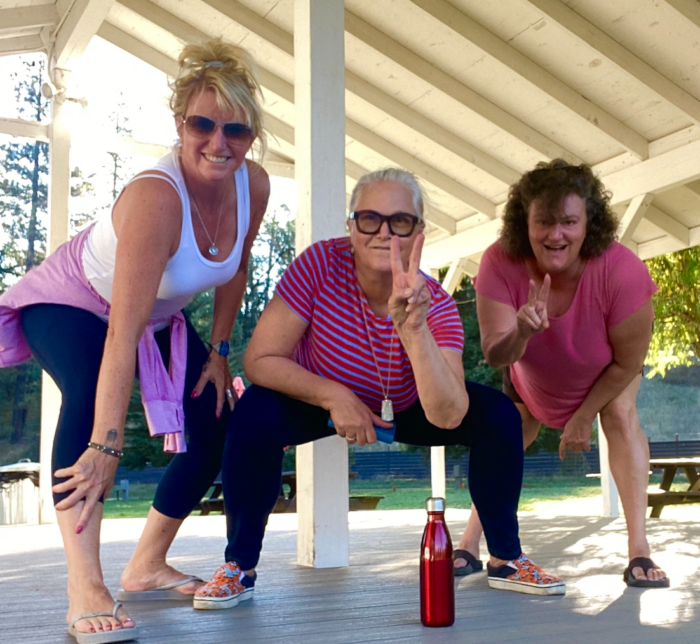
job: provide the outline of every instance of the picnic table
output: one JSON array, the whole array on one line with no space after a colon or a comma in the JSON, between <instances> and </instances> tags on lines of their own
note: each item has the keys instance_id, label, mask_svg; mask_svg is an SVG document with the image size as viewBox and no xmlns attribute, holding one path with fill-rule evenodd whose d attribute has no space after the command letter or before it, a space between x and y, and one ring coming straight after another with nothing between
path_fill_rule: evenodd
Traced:
<instances>
[{"instance_id":1,"label":"picnic table","mask_svg":"<svg viewBox=\"0 0 700 644\"><path fill-rule=\"evenodd\" d=\"M279 496L273 509L274 513L296 512L296 496L297 484L295 471L287 471L282 473L282 483ZM207 515L213 512L224 512L223 498L221 497L222 489L222 480L218 477L212 485L210 496L206 497L194 508L193 512L199 511L202 516ZM350 510L374 510L383 496L350 496ZM353 479L357 474L351 471L348 478ZM285 492L285 484L289 488L289 492Z\"/></svg>"},{"instance_id":2,"label":"picnic table","mask_svg":"<svg viewBox=\"0 0 700 644\"><path fill-rule=\"evenodd\" d=\"M654 518L659 518L662 510L666 505L675 505L693 503L700 503L700 457L693 458L672 458L650 459L650 469L663 471L663 479L658 489L652 487L648 491L648 505L652 508L650 516ZM672 484L679 469L685 473L687 480L687 490L671 491Z\"/></svg>"}]
</instances>

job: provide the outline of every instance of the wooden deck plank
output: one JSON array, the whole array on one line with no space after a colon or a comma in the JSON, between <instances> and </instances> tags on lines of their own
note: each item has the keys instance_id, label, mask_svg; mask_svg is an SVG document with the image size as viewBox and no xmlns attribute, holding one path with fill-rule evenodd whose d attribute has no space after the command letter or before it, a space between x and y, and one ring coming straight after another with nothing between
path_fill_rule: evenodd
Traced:
<instances>
[{"instance_id":1,"label":"wooden deck plank","mask_svg":"<svg viewBox=\"0 0 700 644\"><path fill-rule=\"evenodd\" d=\"M673 581L671 590L626 589L620 577L626 562L624 521L591 517L546 518L529 513L521 517L523 548L539 563L567 579L567 597L544 598L490 590L484 574L458 579L456 597L457 621L451 629L426 629L420 626L417 561L424 512L370 512L352 522L350 568L316 570L295 566L296 548L293 520L272 518L260 566L255 598L230 611L202 612L169 601L128 605L141 630L140 642L147 644L225 643L241 640L274 644L390 644L394 642L447 644L468 641L486 644L510 641L567 644L647 642L674 643L697 641L700 636L700 590L694 580L700 526L693 522L655 520L648 523L655 560L667 567ZM66 635L64 623L67 600L64 593L66 573L61 544L51 526L0 528L0 642L34 643L75 641ZM188 520L172 550L172 563L193 574L209 576L221 561L224 542L222 517L194 517ZM118 589L120 573L132 552L143 522L105 521L102 547L105 577L110 588ZM466 515L449 523L454 539L461 533Z\"/></svg>"}]
</instances>

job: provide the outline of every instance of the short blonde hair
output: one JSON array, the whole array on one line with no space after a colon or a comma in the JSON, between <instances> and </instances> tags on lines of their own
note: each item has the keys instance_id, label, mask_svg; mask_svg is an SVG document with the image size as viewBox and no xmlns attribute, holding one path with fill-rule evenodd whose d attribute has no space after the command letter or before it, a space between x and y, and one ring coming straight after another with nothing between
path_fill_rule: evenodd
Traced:
<instances>
[{"instance_id":1,"label":"short blonde hair","mask_svg":"<svg viewBox=\"0 0 700 644\"><path fill-rule=\"evenodd\" d=\"M172 91L170 106L175 116L185 119L187 106L193 95L201 91L212 90L215 94L218 106L222 109L241 110L245 117L246 123L252 130L260 145L259 158L264 155L266 140L262 122L261 91L256 75L257 70L254 60L244 49L225 42L220 37L201 44L189 44L184 47L179 57L179 71L177 77L169 84Z\"/></svg>"},{"instance_id":2,"label":"short blonde hair","mask_svg":"<svg viewBox=\"0 0 700 644\"><path fill-rule=\"evenodd\" d=\"M395 167L389 167L367 173L360 178L355 185L352 192L349 206L350 212L354 212L360 197L363 188L368 185L381 182L393 181L405 185L411 192L413 206L418 217L423 221L424 215L424 204L425 200L422 187L416 176L412 173L406 170Z\"/></svg>"}]
</instances>

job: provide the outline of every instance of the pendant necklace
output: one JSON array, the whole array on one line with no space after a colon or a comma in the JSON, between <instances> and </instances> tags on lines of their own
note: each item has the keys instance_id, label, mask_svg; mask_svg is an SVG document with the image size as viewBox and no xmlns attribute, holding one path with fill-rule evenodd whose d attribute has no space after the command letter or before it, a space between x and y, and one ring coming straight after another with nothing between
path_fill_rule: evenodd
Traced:
<instances>
[{"instance_id":1,"label":"pendant necklace","mask_svg":"<svg viewBox=\"0 0 700 644\"><path fill-rule=\"evenodd\" d=\"M215 256L218 254L219 250L216 244L217 237L225 200L225 192L221 202L221 205L215 233L213 240L209 234L202 217L193 194L190 195L193 203L195 207L195 211L210 242L210 246L208 250L210 255Z\"/></svg>"},{"instance_id":2,"label":"pendant necklace","mask_svg":"<svg viewBox=\"0 0 700 644\"><path fill-rule=\"evenodd\" d=\"M392 322L392 330L390 338L390 346L388 367L387 384L385 388L380 369L373 346L367 319L358 282L358 294L360 297L360 306L371 352L373 357L379 378L380 384L384 398L382 402L381 411L381 419L387 422L392 422L394 419L393 407L391 399L388 396L389 380L391 376L391 370L393 354L393 342L395 329Z\"/></svg>"}]
</instances>

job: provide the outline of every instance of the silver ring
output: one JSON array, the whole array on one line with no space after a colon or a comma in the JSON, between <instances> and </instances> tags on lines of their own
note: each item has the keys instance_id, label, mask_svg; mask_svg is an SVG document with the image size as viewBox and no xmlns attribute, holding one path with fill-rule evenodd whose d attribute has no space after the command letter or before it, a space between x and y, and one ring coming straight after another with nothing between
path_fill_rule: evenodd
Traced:
<instances>
[{"instance_id":1,"label":"silver ring","mask_svg":"<svg viewBox=\"0 0 700 644\"><path fill-rule=\"evenodd\" d=\"M233 393L231 389L226 389L225 393L228 398L233 398Z\"/></svg>"},{"instance_id":2,"label":"silver ring","mask_svg":"<svg viewBox=\"0 0 700 644\"><path fill-rule=\"evenodd\" d=\"M356 438L354 437L346 437L346 441L349 443L354 443L356 442Z\"/></svg>"}]
</instances>

